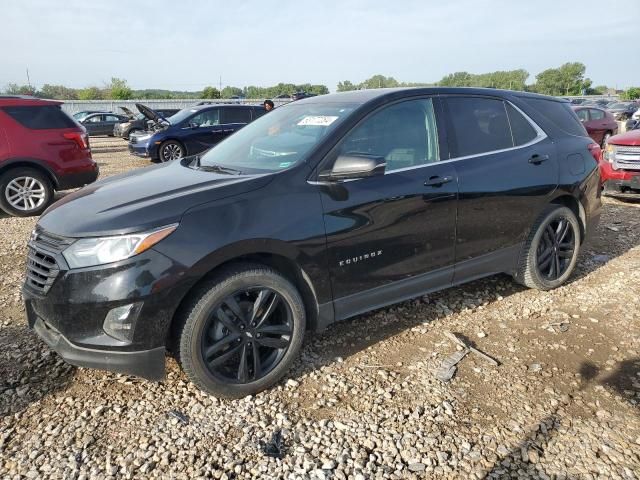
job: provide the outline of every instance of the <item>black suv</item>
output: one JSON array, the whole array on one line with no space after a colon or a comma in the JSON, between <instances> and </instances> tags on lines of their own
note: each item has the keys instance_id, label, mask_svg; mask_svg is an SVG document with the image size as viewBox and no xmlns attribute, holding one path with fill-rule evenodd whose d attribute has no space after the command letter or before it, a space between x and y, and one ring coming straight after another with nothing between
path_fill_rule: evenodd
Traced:
<instances>
[{"instance_id":1,"label":"black suv","mask_svg":"<svg viewBox=\"0 0 640 480\"><path fill-rule=\"evenodd\" d=\"M566 101L533 94L485 89L422 88L360 91L325 95L290 103L254 121L201 156L189 157L98 182L63 198L42 216L30 240L27 278L23 289L29 325L70 363L161 379L165 370L165 348L175 354L189 378L207 392L226 397L241 397L268 387L284 375L298 354L306 329L319 330L333 322L440 289L504 271L528 287L546 290L563 284L573 271L581 243L597 221L601 206L596 156L600 154Z\"/></svg>"}]
</instances>

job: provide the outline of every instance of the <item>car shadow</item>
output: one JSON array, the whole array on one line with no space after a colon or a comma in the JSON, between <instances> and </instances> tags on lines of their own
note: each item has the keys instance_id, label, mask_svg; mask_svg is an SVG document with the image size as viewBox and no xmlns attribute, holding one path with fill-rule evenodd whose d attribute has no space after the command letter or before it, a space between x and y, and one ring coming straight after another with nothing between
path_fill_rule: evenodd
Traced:
<instances>
[{"instance_id":1,"label":"car shadow","mask_svg":"<svg viewBox=\"0 0 640 480\"><path fill-rule=\"evenodd\" d=\"M76 369L65 362L32 332L25 327L23 328L12 326L0 328L0 418L13 415L25 409L30 405L41 400L54 392L66 389L71 382Z\"/></svg>"},{"instance_id":2,"label":"car shadow","mask_svg":"<svg viewBox=\"0 0 640 480\"><path fill-rule=\"evenodd\" d=\"M636 357L630 359L624 360L616 364L614 369L609 374L609 371L602 372L601 368L591 362L582 362L580 369L580 374L585 383L597 383L610 391L619 395L634 408L635 412L640 416L640 357Z\"/></svg>"}]
</instances>

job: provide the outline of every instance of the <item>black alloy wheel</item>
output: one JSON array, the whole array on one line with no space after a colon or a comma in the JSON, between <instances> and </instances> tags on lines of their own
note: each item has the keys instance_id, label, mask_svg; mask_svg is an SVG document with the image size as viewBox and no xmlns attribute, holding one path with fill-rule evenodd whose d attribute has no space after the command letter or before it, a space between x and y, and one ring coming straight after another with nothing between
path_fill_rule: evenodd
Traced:
<instances>
[{"instance_id":1,"label":"black alloy wheel","mask_svg":"<svg viewBox=\"0 0 640 480\"><path fill-rule=\"evenodd\" d=\"M201 351L202 359L211 374L224 382L243 383L258 380L273 370L283 357L291 342L293 330L291 309L279 293L269 288L255 287L240 290L227 297L212 309L202 340Z\"/></svg>"},{"instance_id":2,"label":"black alloy wheel","mask_svg":"<svg viewBox=\"0 0 640 480\"><path fill-rule=\"evenodd\" d=\"M189 379L201 389L216 396L227 398L237 398L256 393L273 385L287 372L301 348L306 328L306 311L302 298L295 286L285 277L277 271L264 265L248 263L240 263L226 267L212 275L191 293L177 314L176 323L172 336L177 348L177 357Z\"/></svg>"},{"instance_id":3,"label":"black alloy wheel","mask_svg":"<svg viewBox=\"0 0 640 480\"><path fill-rule=\"evenodd\" d=\"M528 237L523 246L516 270L512 274L516 281L528 287L543 290L550 290L563 284L570 276L576 264L582 237L582 233L579 221L574 213L569 207L553 204L547 206L532 226Z\"/></svg>"},{"instance_id":4,"label":"black alloy wheel","mask_svg":"<svg viewBox=\"0 0 640 480\"><path fill-rule=\"evenodd\" d=\"M546 225L537 249L537 267L541 276L548 280L553 281L558 279L566 272L570 265L573 257L576 246L574 233L571 225L568 219L560 217L555 219Z\"/></svg>"}]
</instances>

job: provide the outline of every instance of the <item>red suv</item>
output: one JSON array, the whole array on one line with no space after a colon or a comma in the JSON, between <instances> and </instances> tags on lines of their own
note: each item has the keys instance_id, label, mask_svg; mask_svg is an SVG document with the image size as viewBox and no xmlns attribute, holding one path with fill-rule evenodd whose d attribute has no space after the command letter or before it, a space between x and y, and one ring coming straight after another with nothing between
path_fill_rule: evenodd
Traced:
<instances>
[{"instance_id":1,"label":"red suv","mask_svg":"<svg viewBox=\"0 0 640 480\"><path fill-rule=\"evenodd\" d=\"M95 181L98 175L98 166L92 158L86 131L60 108L61 102L18 96L0 96L0 208L10 215L19 216L40 215L52 201L54 196L54 191L76 188Z\"/></svg>"},{"instance_id":2,"label":"red suv","mask_svg":"<svg viewBox=\"0 0 640 480\"><path fill-rule=\"evenodd\" d=\"M635 129L622 134L611 137L602 155L600 166L601 179L603 183L605 194L621 196L638 196L640 193L640 125L636 125Z\"/></svg>"}]
</instances>

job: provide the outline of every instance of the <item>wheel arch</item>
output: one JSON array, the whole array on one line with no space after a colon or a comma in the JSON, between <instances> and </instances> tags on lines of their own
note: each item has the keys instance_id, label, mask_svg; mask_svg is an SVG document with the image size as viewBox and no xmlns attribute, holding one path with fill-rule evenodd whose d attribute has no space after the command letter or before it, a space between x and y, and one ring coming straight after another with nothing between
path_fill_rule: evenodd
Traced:
<instances>
[{"instance_id":1,"label":"wheel arch","mask_svg":"<svg viewBox=\"0 0 640 480\"><path fill-rule=\"evenodd\" d=\"M580 228L581 243L584 242L586 235L586 213L584 208L581 202L573 196L569 195L562 195L553 199L550 203L564 206L570 209L576 216L579 222Z\"/></svg>"},{"instance_id":2,"label":"wheel arch","mask_svg":"<svg viewBox=\"0 0 640 480\"><path fill-rule=\"evenodd\" d=\"M16 168L32 168L40 172L45 174L56 191L59 187L59 183L56 175L45 163L39 160L27 158L17 158L4 161L0 164L0 176L4 175L7 172Z\"/></svg>"},{"instance_id":3,"label":"wheel arch","mask_svg":"<svg viewBox=\"0 0 640 480\"><path fill-rule=\"evenodd\" d=\"M286 253L280 249L274 248L251 249L249 245L254 242L251 242L247 245L241 246L233 245L234 254L228 254L216 255L216 260L207 262L205 267L199 267L199 278L188 290L184 295L174 313L167 332L168 336L166 344L171 348L176 340L180 325L183 306L188 303L191 297L202 284L221 271L235 265L242 264L258 264L270 267L282 275L294 285L302 297L305 307L307 330L315 330L320 327L319 316L319 304L317 294L312 281L308 274L291 255L290 250Z\"/></svg>"}]
</instances>

